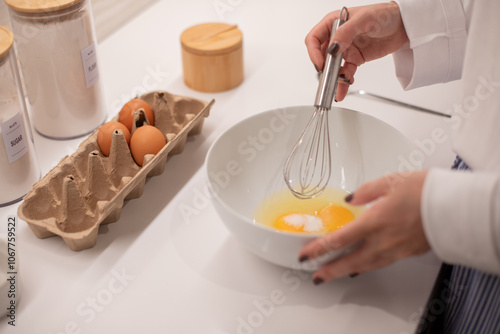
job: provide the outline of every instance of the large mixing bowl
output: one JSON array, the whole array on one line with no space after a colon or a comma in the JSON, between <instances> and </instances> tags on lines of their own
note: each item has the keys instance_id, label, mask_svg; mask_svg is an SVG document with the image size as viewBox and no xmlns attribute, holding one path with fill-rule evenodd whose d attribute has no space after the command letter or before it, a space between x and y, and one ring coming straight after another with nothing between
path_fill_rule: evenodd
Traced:
<instances>
[{"instance_id":1,"label":"large mixing bowl","mask_svg":"<svg viewBox=\"0 0 500 334\"><path fill-rule=\"evenodd\" d=\"M253 221L253 215L257 206L269 195L286 187L282 172L285 159L302 132L313 111L313 107L305 106L296 106L262 112L241 121L228 129L216 139L209 151L206 160L206 176L214 205L221 219L234 237L254 253L267 261L290 268L299 268L298 253L304 245L319 235L314 235L280 231ZM366 114L342 108L333 108L329 113L329 118L332 164L332 172L329 186L351 192L355 191L362 183L395 172L403 172L420 169L423 156L407 138L395 129L382 121ZM346 250L333 253L325 261L343 255ZM304 269L313 270L320 264L316 263Z\"/></svg>"}]
</instances>

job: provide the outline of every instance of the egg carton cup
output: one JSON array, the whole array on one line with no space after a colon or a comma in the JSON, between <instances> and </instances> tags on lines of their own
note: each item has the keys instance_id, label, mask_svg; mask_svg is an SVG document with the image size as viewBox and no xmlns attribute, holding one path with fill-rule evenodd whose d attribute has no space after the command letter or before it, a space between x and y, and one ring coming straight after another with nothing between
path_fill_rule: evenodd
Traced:
<instances>
[{"instance_id":1,"label":"egg carton cup","mask_svg":"<svg viewBox=\"0 0 500 334\"><path fill-rule=\"evenodd\" d=\"M143 167L138 166L133 159L128 145L121 130L113 132L110 154L107 158L102 154L97 143L97 129L81 143L75 153L65 157L50 171L28 192L18 210L18 216L28 224L34 234L39 238L46 238L57 235L61 237L71 250L76 251L92 248L96 244L99 226L119 220L124 202L142 196L146 179L163 173L168 156L181 153L189 136L199 134L202 130L204 119L208 116L214 100L208 102L188 97L176 95L161 91L156 91L138 97L149 103L153 110L155 118L155 126L166 136L167 144L155 155L146 155ZM112 120L117 120L117 116Z\"/></svg>"}]
</instances>

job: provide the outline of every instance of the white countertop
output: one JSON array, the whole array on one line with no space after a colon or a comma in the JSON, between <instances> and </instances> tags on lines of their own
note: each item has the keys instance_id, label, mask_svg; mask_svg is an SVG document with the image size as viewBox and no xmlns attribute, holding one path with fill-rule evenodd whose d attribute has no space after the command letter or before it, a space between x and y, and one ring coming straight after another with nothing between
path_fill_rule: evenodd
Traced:
<instances>
[{"instance_id":1,"label":"white countertop","mask_svg":"<svg viewBox=\"0 0 500 334\"><path fill-rule=\"evenodd\" d=\"M72 252L60 238L38 239L24 222L18 221L17 234L20 296L16 316L16 327L9 326L6 318L0 318L0 333L214 333L412 333L431 289L440 263L431 253L401 261L387 268L352 278L344 278L319 286L313 285L308 274L293 271L270 264L251 254L232 237L222 224L210 202L204 202L202 211L187 222L178 209L183 204L190 205L204 187L203 168L205 154L216 137L231 124L257 112L287 106L312 104L317 86L317 79L303 42L306 34L327 12L342 7L341 1L315 1L311 2L222 0L192 1L158 1L99 44L100 67L107 93L110 117L115 115L123 103L137 94L159 89L216 102L202 132L188 141L183 153L169 159L164 173L149 180L142 196L125 204L119 221L101 228L95 248L79 252ZM179 36L184 29L196 23L222 21L238 24L244 35L245 80L239 87L223 93L209 94L193 91L183 84ZM450 111L459 84L440 85L404 93L395 80L391 58L386 58L359 69L353 89L362 89L443 112ZM425 143L436 128L449 133L446 119L374 99L352 95L338 105L371 114L394 126L414 142ZM35 141L43 174L47 173L64 155L72 153L83 139L55 141L36 136ZM428 157L424 166L449 168L453 160L450 142L423 147ZM16 215L18 204L0 209L1 230L4 234L8 215Z\"/></svg>"}]
</instances>

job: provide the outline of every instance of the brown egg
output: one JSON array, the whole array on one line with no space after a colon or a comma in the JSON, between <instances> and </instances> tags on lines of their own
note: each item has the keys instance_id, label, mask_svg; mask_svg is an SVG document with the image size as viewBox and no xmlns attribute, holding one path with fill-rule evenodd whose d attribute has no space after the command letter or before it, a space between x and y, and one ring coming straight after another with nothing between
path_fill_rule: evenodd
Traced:
<instances>
[{"instance_id":1,"label":"brown egg","mask_svg":"<svg viewBox=\"0 0 500 334\"><path fill-rule=\"evenodd\" d=\"M150 125L154 125L155 121L154 116L152 109L148 103L142 100L138 99L133 99L126 103L122 108L119 113L118 117L118 121L124 124L128 128L130 132L132 132L133 122L135 112L140 109L144 109L145 115Z\"/></svg>"},{"instance_id":2,"label":"brown egg","mask_svg":"<svg viewBox=\"0 0 500 334\"><path fill-rule=\"evenodd\" d=\"M110 152L111 145L113 133L117 130L122 130L124 136L128 144L129 144L131 137L130 131L128 129L125 125L119 122L114 121L110 121L102 125L99 129L97 135L97 142L101 151L105 156L109 156Z\"/></svg>"},{"instance_id":3,"label":"brown egg","mask_svg":"<svg viewBox=\"0 0 500 334\"><path fill-rule=\"evenodd\" d=\"M132 135L130 142L130 149L133 157L135 161L139 166L143 166L144 157L148 154L152 154L156 155L164 146L166 143L165 137L161 131L155 127L150 125L144 125L137 129Z\"/></svg>"}]
</instances>

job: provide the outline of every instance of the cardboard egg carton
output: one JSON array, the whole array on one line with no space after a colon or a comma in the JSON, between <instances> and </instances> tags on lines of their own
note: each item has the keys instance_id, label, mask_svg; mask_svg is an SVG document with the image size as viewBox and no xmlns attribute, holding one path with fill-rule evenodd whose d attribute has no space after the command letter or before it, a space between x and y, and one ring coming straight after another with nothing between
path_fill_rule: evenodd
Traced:
<instances>
[{"instance_id":1,"label":"cardboard egg carton","mask_svg":"<svg viewBox=\"0 0 500 334\"><path fill-rule=\"evenodd\" d=\"M152 92L139 97L151 105L155 118L155 125L166 137L167 143L158 154L145 156L143 167L138 166L133 159L126 141L121 130L113 133L111 148L109 158L102 154L97 143L97 130L81 143L75 153L65 157L39 181L33 185L33 189L28 192L18 210L18 216L28 223L34 234L39 238L46 238L56 235L60 236L71 250L78 251L95 246L100 225L117 221L120 216L124 201L140 197L143 192L146 178L162 174L168 157L182 152L188 136L200 133L203 125L204 118L208 116L214 100L208 103L197 99L175 95L165 92Z\"/></svg>"}]
</instances>

